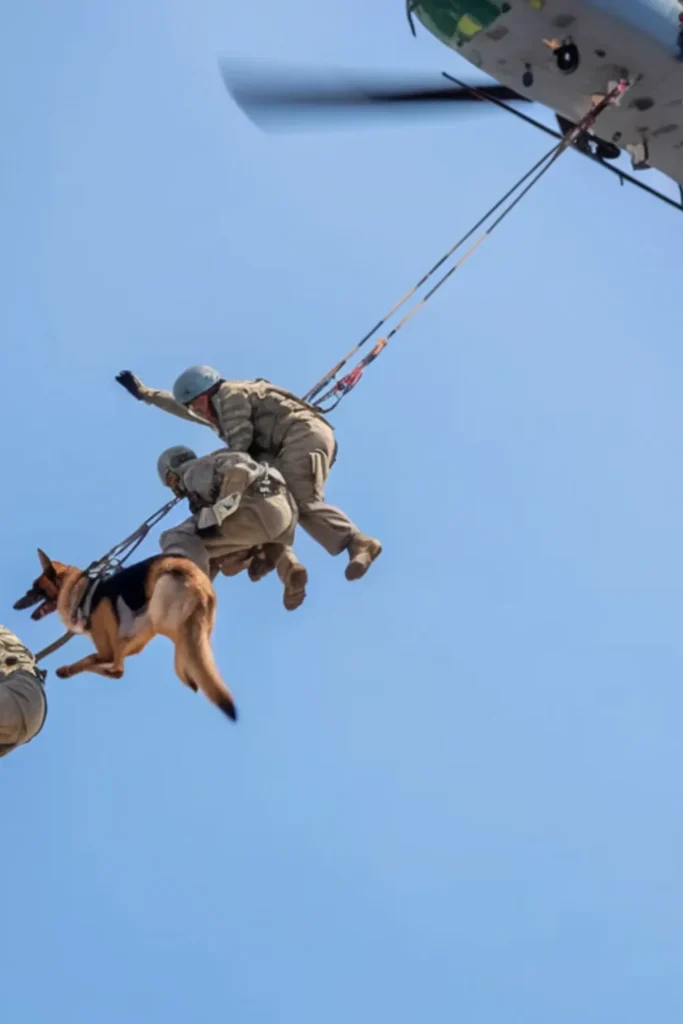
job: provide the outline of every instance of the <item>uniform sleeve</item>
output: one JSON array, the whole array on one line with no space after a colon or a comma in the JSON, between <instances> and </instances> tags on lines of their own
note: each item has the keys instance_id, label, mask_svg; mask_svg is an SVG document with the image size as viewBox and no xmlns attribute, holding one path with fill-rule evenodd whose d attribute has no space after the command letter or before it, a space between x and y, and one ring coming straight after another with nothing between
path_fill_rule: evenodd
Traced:
<instances>
[{"instance_id":1,"label":"uniform sleeve","mask_svg":"<svg viewBox=\"0 0 683 1024\"><path fill-rule=\"evenodd\" d=\"M180 418L212 427L212 425L202 418L198 416L181 404L176 401L171 392L146 388L142 395L143 401L147 404L155 406Z\"/></svg>"},{"instance_id":2,"label":"uniform sleeve","mask_svg":"<svg viewBox=\"0 0 683 1024\"><path fill-rule=\"evenodd\" d=\"M216 466L216 457L212 455L190 461L186 468L180 467L180 474L183 488L194 503L203 506L211 505L217 500L218 492Z\"/></svg>"},{"instance_id":3,"label":"uniform sleeve","mask_svg":"<svg viewBox=\"0 0 683 1024\"><path fill-rule=\"evenodd\" d=\"M252 409L248 398L243 391L226 384L219 391L214 402L218 418L218 432L225 444L233 451L248 452L251 447L253 439Z\"/></svg>"},{"instance_id":4,"label":"uniform sleeve","mask_svg":"<svg viewBox=\"0 0 683 1024\"><path fill-rule=\"evenodd\" d=\"M252 483L262 475L261 467L247 456L240 452L227 452L215 456L218 485L217 501L235 493L242 495Z\"/></svg>"}]
</instances>

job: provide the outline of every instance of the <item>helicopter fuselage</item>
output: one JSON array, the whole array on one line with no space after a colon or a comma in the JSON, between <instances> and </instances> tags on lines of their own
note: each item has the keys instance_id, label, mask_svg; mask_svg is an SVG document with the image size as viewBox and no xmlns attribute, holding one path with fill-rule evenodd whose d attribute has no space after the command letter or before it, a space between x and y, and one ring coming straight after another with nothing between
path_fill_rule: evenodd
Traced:
<instances>
[{"instance_id":1,"label":"helicopter fuselage","mask_svg":"<svg viewBox=\"0 0 683 1024\"><path fill-rule=\"evenodd\" d=\"M595 134L630 154L635 169L656 168L681 184L683 179L683 0L518 0L508 3L495 0L408 0L411 15L439 39L485 73L575 124L589 111L596 97L605 94L619 79L628 78L633 84L618 106L610 107L600 118Z\"/></svg>"}]
</instances>

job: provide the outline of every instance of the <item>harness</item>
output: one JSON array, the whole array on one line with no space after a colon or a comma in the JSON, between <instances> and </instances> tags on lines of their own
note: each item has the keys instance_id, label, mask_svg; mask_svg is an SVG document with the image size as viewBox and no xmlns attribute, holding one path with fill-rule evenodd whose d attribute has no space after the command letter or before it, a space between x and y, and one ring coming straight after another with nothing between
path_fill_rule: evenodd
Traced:
<instances>
[{"instance_id":1,"label":"harness","mask_svg":"<svg viewBox=\"0 0 683 1024\"><path fill-rule=\"evenodd\" d=\"M260 463L263 473L246 488L243 492L237 491L232 492L222 498L217 497L220 491L220 482L222 474L217 476L212 497L216 497L212 505L202 507L195 512L200 531L211 529L216 526L220 527L227 518L236 513L245 497L257 497L263 499L267 499L280 493L287 487L284 478L278 470L264 463Z\"/></svg>"},{"instance_id":2,"label":"harness","mask_svg":"<svg viewBox=\"0 0 683 1024\"><path fill-rule=\"evenodd\" d=\"M265 498L274 496L286 488L286 482L279 470L275 469L266 463L262 463L266 472L260 478L255 481L246 489L245 494L258 494Z\"/></svg>"},{"instance_id":3,"label":"harness","mask_svg":"<svg viewBox=\"0 0 683 1024\"><path fill-rule=\"evenodd\" d=\"M102 575L91 576L87 572L83 574L88 580L87 586L80 598L71 609L71 615L74 625L84 632L89 632L91 624L91 619L93 608L93 604L98 590L103 581L106 577Z\"/></svg>"}]
</instances>

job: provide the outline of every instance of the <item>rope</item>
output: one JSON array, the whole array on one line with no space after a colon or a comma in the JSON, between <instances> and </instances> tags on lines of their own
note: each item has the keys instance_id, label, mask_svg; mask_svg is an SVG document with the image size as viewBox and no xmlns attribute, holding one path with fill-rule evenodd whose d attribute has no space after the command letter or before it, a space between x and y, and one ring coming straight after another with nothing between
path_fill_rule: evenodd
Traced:
<instances>
[{"instance_id":1,"label":"rope","mask_svg":"<svg viewBox=\"0 0 683 1024\"><path fill-rule=\"evenodd\" d=\"M91 576L101 576L118 571L146 537L152 528L160 522L180 500L177 496L168 502L145 520L133 533L113 547L101 558L90 563L84 573Z\"/></svg>"},{"instance_id":2,"label":"rope","mask_svg":"<svg viewBox=\"0 0 683 1024\"><path fill-rule=\"evenodd\" d=\"M599 156L576 147L575 152L598 165L619 179L621 185L627 182L667 205L671 206L679 212L683 212L683 201L673 199L661 192L649 186L617 166L612 166ZM491 96L483 96L490 102L551 137L559 140L563 138L562 134L501 100ZM442 72L443 77L462 88L472 88L447 72Z\"/></svg>"},{"instance_id":3,"label":"rope","mask_svg":"<svg viewBox=\"0 0 683 1024\"><path fill-rule=\"evenodd\" d=\"M544 156L464 235L425 274L351 350L306 394L305 399L327 413L333 411L360 380L364 371L377 357L402 327L409 321L470 257L519 204L563 153L575 142L579 135L591 128L602 112L624 94L629 85L622 80L574 127ZM349 361L432 277L446 263L515 193L519 193L465 253L412 308L385 337L380 339L367 356L340 380L336 380L339 372ZM474 87L469 87L472 93L482 99L489 98Z\"/></svg>"},{"instance_id":4,"label":"rope","mask_svg":"<svg viewBox=\"0 0 683 1024\"><path fill-rule=\"evenodd\" d=\"M304 401L313 402L322 390L332 381L339 371L391 318L440 268L528 179L536 172L549 157L550 152L543 157L464 235L447 251L359 341L342 358L304 397Z\"/></svg>"},{"instance_id":5,"label":"rope","mask_svg":"<svg viewBox=\"0 0 683 1024\"><path fill-rule=\"evenodd\" d=\"M40 651L35 655L35 661L39 662L62 647L71 639L74 634L68 631L57 640Z\"/></svg>"},{"instance_id":6,"label":"rope","mask_svg":"<svg viewBox=\"0 0 683 1024\"><path fill-rule=\"evenodd\" d=\"M321 406L323 402L333 399L332 403L321 410L327 413L333 411L360 380L365 369L380 353L392 339L454 274L479 248L537 182L544 175L560 154L559 146L554 148L506 195L510 196L529 175L540 166L542 167L520 194L478 238L474 243L443 275L382 339L375 346L367 356L357 364L352 371L317 398L316 405ZM499 202L475 225L451 251L450 256L500 207ZM406 300L418 290L419 284L406 296ZM443 257L435 267L443 265L447 257ZM423 278L422 284L431 277L431 273ZM403 299L397 308L404 305Z\"/></svg>"}]
</instances>

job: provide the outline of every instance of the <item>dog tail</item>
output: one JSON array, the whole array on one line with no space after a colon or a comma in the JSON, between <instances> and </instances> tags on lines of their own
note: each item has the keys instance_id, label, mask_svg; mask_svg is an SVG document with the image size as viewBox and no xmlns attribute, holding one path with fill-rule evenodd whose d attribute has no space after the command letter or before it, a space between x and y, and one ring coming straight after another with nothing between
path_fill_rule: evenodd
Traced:
<instances>
[{"instance_id":1,"label":"dog tail","mask_svg":"<svg viewBox=\"0 0 683 1024\"><path fill-rule=\"evenodd\" d=\"M163 574L155 585L149 608L149 612L156 631L169 637L175 644L175 670L180 680L195 692L199 690L227 716L233 720L237 720L237 713L233 697L221 677L213 656L210 640L215 611L215 597L198 591L193 582L181 572L176 571Z\"/></svg>"},{"instance_id":2,"label":"dog tail","mask_svg":"<svg viewBox=\"0 0 683 1024\"><path fill-rule=\"evenodd\" d=\"M238 718L234 700L228 688L221 678L212 653L206 610L199 605L179 627L176 642L176 670L182 681L195 690L199 690L228 717L234 721Z\"/></svg>"}]
</instances>

